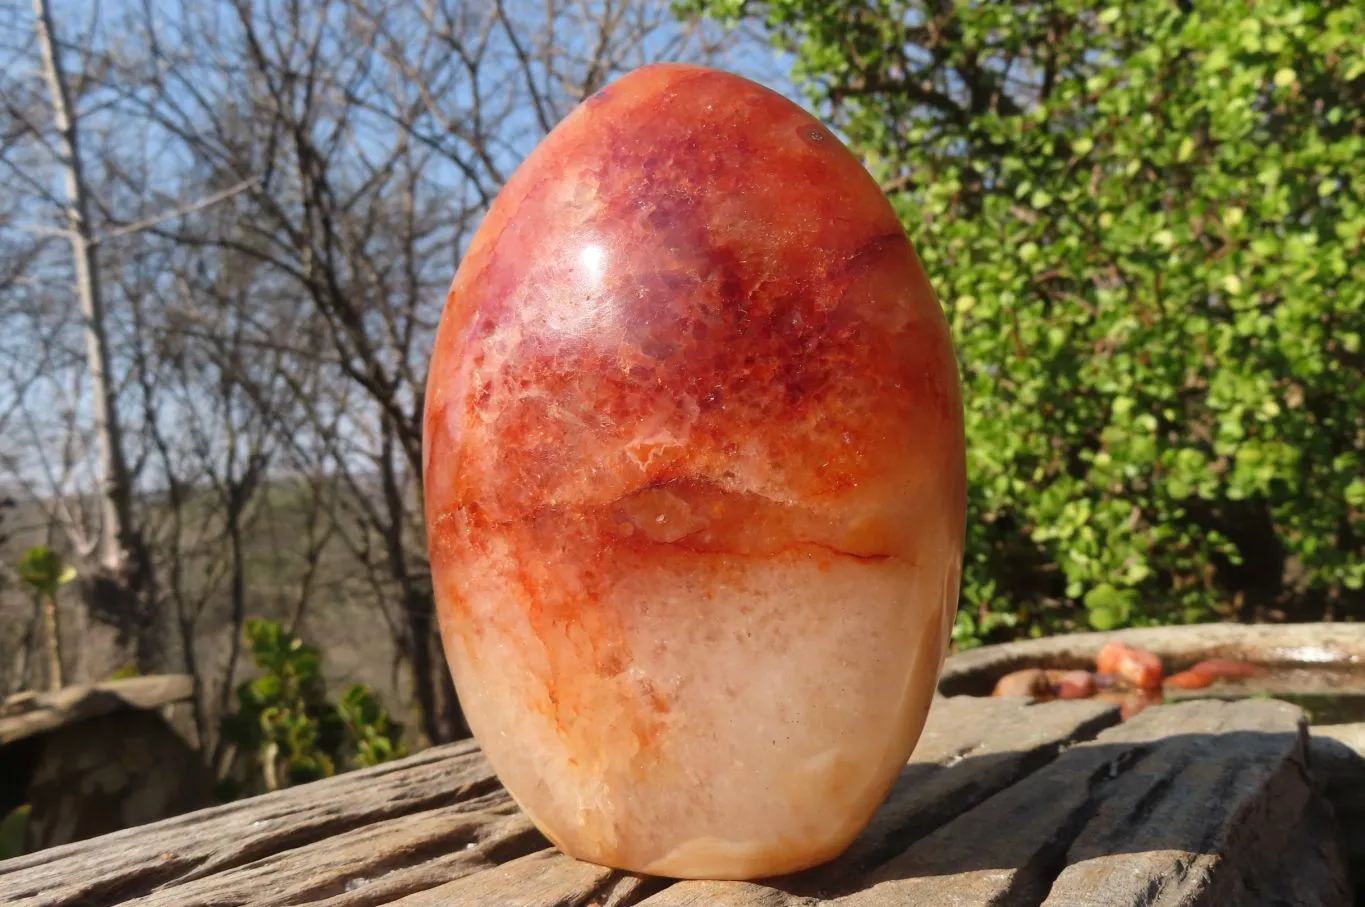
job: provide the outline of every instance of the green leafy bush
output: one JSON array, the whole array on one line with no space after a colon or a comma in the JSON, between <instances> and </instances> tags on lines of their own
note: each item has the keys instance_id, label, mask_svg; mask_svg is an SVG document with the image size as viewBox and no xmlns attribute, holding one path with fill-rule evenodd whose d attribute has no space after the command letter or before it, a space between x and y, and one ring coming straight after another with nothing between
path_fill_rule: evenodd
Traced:
<instances>
[{"instance_id":1,"label":"green leafy bush","mask_svg":"<svg viewBox=\"0 0 1365 907\"><path fill-rule=\"evenodd\" d=\"M6 815L0 818L0 861L22 856L27 850L27 831L31 807L25 804L15 808Z\"/></svg>"},{"instance_id":2,"label":"green leafy bush","mask_svg":"<svg viewBox=\"0 0 1365 907\"><path fill-rule=\"evenodd\" d=\"M21 581L35 592L41 601L44 620L44 646L47 656L48 684L50 689L60 689L63 685L63 675L58 614L57 596L60 589L77 578L77 572L74 567L66 564L57 552L46 546L37 546L28 549L18 562L18 573Z\"/></svg>"},{"instance_id":3,"label":"green leafy bush","mask_svg":"<svg viewBox=\"0 0 1365 907\"><path fill-rule=\"evenodd\" d=\"M238 710L221 718L221 733L237 750L237 765L219 793L226 798L312 781L352 768L375 765L407 754L401 740L404 727L389 716L369 689L361 684L348 688L335 705L327 699L320 651L292 635L278 621L248 620L244 633L258 676L237 689Z\"/></svg>"},{"instance_id":4,"label":"green leafy bush","mask_svg":"<svg viewBox=\"0 0 1365 907\"><path fill-rule=\"evenodd\" d=\"M65 563L57 552L46 546L37 546L28 549L21 558L18 564L18 573L21 581L41 595L48 597L55 596L61 587L75 580L77 574L75 568Z\"/></svg>"},{"instance_id":5,"label":"green leafy bush","mask_svg":"<svg viewBox=\"0 0 1365 907\"><path fill-rule=\"evenodd\" d=\"M1365 169L1365 6L1351 0L1101 3L1086 1L933 4L898 0L695 0L682 6L728 19L760 20L796 59L795 80L883 181L945 303L960 353L969 443L969 549L956 639L962 645L1019 634L1235 617L1250 619L1365 615Z\"/></svg>"}]
</instances>

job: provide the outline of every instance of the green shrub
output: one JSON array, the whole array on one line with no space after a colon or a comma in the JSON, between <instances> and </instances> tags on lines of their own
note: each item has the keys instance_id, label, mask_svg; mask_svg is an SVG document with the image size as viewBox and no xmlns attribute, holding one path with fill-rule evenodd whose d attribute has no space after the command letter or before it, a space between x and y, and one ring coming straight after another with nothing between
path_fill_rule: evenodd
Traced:
<instances>
[{"instance_id":1,"label":"green shrub","mask_svg":"<svg viewBox=\"0 0 1365 907\"><path fill-rule=\"evenodd\" d=\"M969 445L969 548L956 639L965 645L1009 635L1210 619L1365 616L1365 252L1365 6L1352 1L1245 0L930 4L903 0L695 0L683 6L725 18L761 20L796 59L795 79L885 184L946 306L960 353Z\"/></svg>"},{"instance_id":2,"label":"green shrub","mask_svg":"<svg viewBox=\"0 0 1365 907\"><path fill-rule=\"evenodd\" d=\"M259 676L237 688L238 710L221 718L221 733L237 750L236 772L222 784L221 797L228 798L320 779L347 769L378 764L405 755L402 725L392 719L365 685L350 686L335 705L328 700L321 671L322 657L319 651L291 634L278 621L248 620L245 630L247 646Z\"/></svg>"},{"instance_id":3,"label":"green shrub","mask_svg":"<svg viewBox=\"0 0 1365 907\"><path fill-rule=\"evenodd\" d=\"M75 580L77 574L75 568L65 563L57 552L46 546L36 546L26 550L18 564L18 574L22 582L39 594L48 597L55 596L61 587Z\"/></svg>"},{"instance_id":4,"label":"green shrub","mask_svg":"<svg viewBox=\"0 0 1365 907\"><path fill-rule=\"evenodd\" d=\"M0 820L0 861L22 856L27 850L27 831L31 808L27 805L22 805L12 810Z\"/></svg>"}]
</instances>

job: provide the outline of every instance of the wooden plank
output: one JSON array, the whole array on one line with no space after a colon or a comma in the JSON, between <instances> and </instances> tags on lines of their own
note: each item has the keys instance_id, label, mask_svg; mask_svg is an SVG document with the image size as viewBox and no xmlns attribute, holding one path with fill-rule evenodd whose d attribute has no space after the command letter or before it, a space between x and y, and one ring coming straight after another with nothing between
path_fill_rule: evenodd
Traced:
<instances>
[{"instance_id":1,"label":"wooden plank","mask_svg":"<svg viewBox=\"0 0 1365 907\"><path fill-rule=\"evenodd\" d=\"M261 907L289 907L324 904L351 907L390 903L414 891L421 891L489 869L498 864L547 847L547 843L502 791L476 800L372 824L165 889L147 896L123 902L123 907L224 907L230 905Z\"/></svg>"},{"instance_id":2,"label":"wooden plank","mask_svg":"<svg viewBox=\"0 0 1365 907\"><path fill-rule=\"evenodd\" d=\"M1074 907L1264 903L1346 905L1350 900L1329 814L1317 800L1305 774L1304 730L1298 709L1275 702L1195 702L1154 708L1120 726L1113 706L1093 703L960 698L937 699L917 751L865 834L838 860L805 873L763 883L667 882L575 861L551 849L514 805L473 743L437 748L395 763L0 863L0 902L27 907L127 905L131 907L371 907L382 904L427 907L496 904L502 907L775 907L1014 904Z\"/></svg>"},{"instance_id":3,"label":"wooden plank","mask_svg":"<svg viewBox=\"0 0 1365 907\"><path fill-rule=\"evenodd\" d=\"M860 887L868 871L907 848L911 843L1047 764L1065 747L1090 738L1118 722L1117 708L1099 702L1077 701L1036 705L1022 699L986 699L955 697L935 701L924 732L904 772L868 828L843 856L825 866L779 881L780 890L768 886L694 882L678 883L645 902L650 907L681 907L692 904L741 907L782 904L792 907Z\"/></svg>"},{"instance_id":4,"label":"wooden plank","mask_svg":"<svg viewBox=\"0 0 1365 907\"><path fill-rule=\"evenodd\" d=\"M0 863L0 903L22 907L57 906L104 907L219 874L285 852L328 840L358 828L490 795L506 798L482 754L471 741L432 749L404 760L48 850Z\"/></svg>"},{"instance_id":5,"label":"wooden plank","mask_svg":"<svg viewBox=\"0 0 1365 907\"><path fill-rule=\"evenodd\" d=\"M1304 765L1304 728L1300 711L1283 703L1251 700L1236 702L1199 701L1154 708L1061 755L1057 760L927 836L875 874L868 889L834 902L844 907L1015 905L1090 907L1097 905L1234 905L1245 903L1241 887L1256 863L1273 864L1313 800ZM1321 905L1344 904L1337 888L1326 890Z\"/></svg>"},{"instance_id":6,"label":"wooden plank","mask_svg":"<svg viewBox=\"0 0 1365 907\"><path fill-rule=\"evenodd\" d=\"M193 694L193 678L187 675L159 675L69 687L57 691L13 698L0 707L0 746L52 730L65 724L98 716L122 709L152 709L191 698Z\"/></svg>"},{"instance_id":7,"label":"wooden plank","mask_svg":"<svg viewBox=\"0 0 1365 907\"><path fill-rule=\"evenodd\" d=\"M659 892L687 903L691 889L579 863L551 850L514 807L475 747L467 744L430 751L408 760L28 857L0 869L0 890L25 907L126 903L133 907L324 905L358 907L429 896L441 904L545 904L628 903ZM1114 707L1096 703L1055 703L1039 707L1022 700L963 699L937 700L912 761L868 830L841 860L793 879L794 891L854 886L865 869L902 850L909 842L1048 762L1063 746L1092 736L1118 720ZM745 903L764 903L776 889L748 886L760 894ZM747 887L721 886L727 899Z\"/></svg>"},{"instance_id":8,"label":"wooden plank","mask_svg":"<svg viewBox=\"0 0 1365 907\"><path fill-rule=\"evenodd\" d=\"M1158 747L1107 786L1101 803L1067 852L1066 864L1043 903L1048 907L1069 907L1088 903L1131 904L1227 905L1261 903L1257 890L1263 866L1278 866L1281 853L1297 838L1300 821L1311 804L1312 791L1305 770L1305 732L1298 709L1280 703L1247 701L1228 705L1203 700L1183 715L1154 713L1152 723L1158 730L1169 721L1180 721L1183 727L1166 732ZM1319 899L1320 890L1307 903L1322 905L1350 903L1348 899ZM1317 863L1295 867L1296 880L1301 882ZM1208 718L1193 725L1200 712Z\"/></svg>"},{"instance_id":9,"label":"wooden plank","mask_svg":"<svg viewBox=\"0 0 1365 907\"><path fill-rule=\"evenodd\" d=\"M642 895L666 883L661 880L647 879L567 858L555 851L545 850L504 865L394 902L394 907L456 907L460 905L497 905L501 907L623 907L637 903Z\"/></svg>"},{"instance_id":10,"label":"wooden plank","mask_svg":"<svg viewBox=\"0 0 1365 907\"><path fill-rule=\"evenodd\" d=\"M725 907L814 907L827 902L815 897L802 896L781 887L781 880L770 884L704 881L686 881L677 883L643 902L640 907Z\"/></svg>"}]
</instances>

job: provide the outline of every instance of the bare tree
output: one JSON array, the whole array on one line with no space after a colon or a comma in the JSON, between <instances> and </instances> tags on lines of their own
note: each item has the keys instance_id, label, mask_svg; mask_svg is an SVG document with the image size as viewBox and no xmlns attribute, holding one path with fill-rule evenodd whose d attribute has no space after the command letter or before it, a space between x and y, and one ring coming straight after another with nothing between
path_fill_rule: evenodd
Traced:
<instances>
[{"instance_id":1,"label":"bare tree","mask_svg":"<svg viewBox=\"0 0 1365 907\"><path fill-rule=\"evenodd\" d=\"M89 194L82 166L79 114L74 110L48 0L33 0L36 36L51 97L52 116L58 137L58 164L64 176L67 196L65 233L74 257L75 283L85 338L87 372L93 396L93 421L99 452L101 523L93 552L98 569L91 580L98 607L135 633L138 666L148 671L163 666L159 640L150 624L147 604L154 582L149 552L133 518L133 475L128 466L111 367L111 357L95 239L91 224Z\"/></svg>"},{"instance_id":2,"label":"bare tree","mask_svg":"<svg viewBox=\"0 0 1365 907\"><path fill-rule=\"evenodd\" d=\"M0 354L0 425L23 443L0 451L0 472L46 528L57 527L118 598L143 667L179 668L197 676L200 742L214 750L214 724L243 672L239 642L246 617L268 613L322 640L329 659L348 657L371 677L392 668L394 688L411 695L422 736L437 742L466 732L441 652L425 537L421 481L422 409L428 357L447 288L472 230L518 162L572 107L624 70L658 59L718 61L729 47L700 26L674 21L667 0L252 0L202 4L125 4L93 12L85 26L33 0L35 17L21 26L39 37L35 53L0 10L0 52L21 63L0 76L0 319L4 320Z\"/></svg>"},{"instance_id":3,"label":"bare tree","mask_svg":"<svg viewBox=\"0 0 1365 907\"><path fill-rule=\"evenodd\" d=\"M148 65L158 89L149 95L148 115L186 137L186 148L228 183L261 175L249 194L256 215L241 235L179 233L180 241L232 249L293 283L324 329L330 373L363 392L339 427L351 437L330 445L337 474L347 477L353 509L381 543L354 546L383 567L400 601L399 647L410 663L425 734L436 741L464 730L439 650L421 514L421 421L425 361L444 292L469 231L517 162L564 113L614 75L657 54L673 58L706 57L715 49L700 32L675 28L662 5L636 2L483 3L458 0L420 5L364 0L271 8L236 0L231 20L185 23L158 47L176 47L183 56ZM315 427L325 436L332 414L315 405ZM210 78L199 78L192 61L214 61Z\"/></svg>"}]
</instances>

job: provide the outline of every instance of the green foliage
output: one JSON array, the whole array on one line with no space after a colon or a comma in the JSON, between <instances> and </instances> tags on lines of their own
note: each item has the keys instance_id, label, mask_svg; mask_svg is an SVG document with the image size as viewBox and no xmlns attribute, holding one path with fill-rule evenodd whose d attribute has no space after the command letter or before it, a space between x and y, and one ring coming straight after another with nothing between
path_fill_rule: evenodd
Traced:
<instances>
[{"instance_id":1,"label":"green foliage","mask_svg":"<svg viewBox=\"0 0 1365 907\"><path fill-rule=\"evenodd\" d=\"M1233 613L1317 616L1365 611L1365 135L1365 7L1353 0L1242 0L940 4L892 0L693 0L683 6L728 20L761 20L796 59L796 80L884 182L946 306L960 355L969 443L969 546L956 639L962 645L1023 633L1195 621Z\"/></svg>"},{"instance_id":2,"label":"green foliage","mask_svg":"<svg viewBox=\"0 0 1365 907\"><path fill-rule=\"evenodd\" d=\"M337 706L337 713L345 726L350 740L355 748L354 763L361 766L374 766L405 754L400 741L402 729L384 710L372 691L362 685L354 685L344 692Z\"/></svg>"},{"instance_id":3,"label":"green foliage","mask_svg":"<svg viewBox=\"0 0 1365 907\"><path fill-rule=\"evenodd\" d=\"M21 805L0 819L0 861L23 855L27 848L27 830L31 808L27 805Z\"/></svg>"},{"instance_id":4,"label":"green foliage","mask_svg":"<svg viewBox=\"0 0 1365 907\"><path fill-rule=\"evenodd\" d=\"M54 597L60 587L73 581L77 575L75 568L64 563L60 555L47 546L37 546L28 549L19 561L18 568L20 580L45 597Z\"/></svg>"},{"instance_id":5,"label":"green foliage","mask_svg":"<svg viewBox=\"0 0 1365 907\"><path fill-rule=\"evenodd\" d=\"M392 719L367 687L358 684L345 691L337 705L328 701L322 674L322 656L318 650L289 633L280 623L266 620L247 621L244 635L259 676L237 688L238 711L223 717L220 728L225 740L236 746L241 761L239 776L230 780L220 792L225 798L258 789L270 790L324 778L350 768L375 765L407 754L401 741L403 726Z\"/></svg>"}]
</instances>

